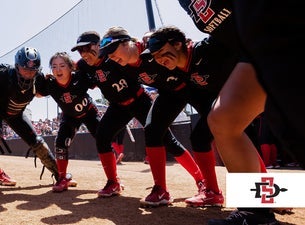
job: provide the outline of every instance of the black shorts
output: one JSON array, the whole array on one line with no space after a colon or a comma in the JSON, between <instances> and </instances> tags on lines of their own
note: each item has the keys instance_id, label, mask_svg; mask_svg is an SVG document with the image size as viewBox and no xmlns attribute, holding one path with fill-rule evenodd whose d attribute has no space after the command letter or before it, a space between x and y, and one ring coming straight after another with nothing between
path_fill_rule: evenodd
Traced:
<instances>
[{"instance_id":1,"label":"black shorts","mask_svg":"<svg viewBox=\"0 0 305 225\"><path fill-rule=\"evenodd\" d=\"M256 69L259 81L266 90L268 97L265 109L267 119L273 132L279 140L284 145L283 148L293 154L298 161L305 167L305 97L303 81L305 74L304 66L305 38L304 32L305 28L305 18L304 9L302 1L294 0L289 1L277 0L258 0L254 1L238 0L234 2L235 16L238 32L244 51Z\"/></svg>"}]
</instances>

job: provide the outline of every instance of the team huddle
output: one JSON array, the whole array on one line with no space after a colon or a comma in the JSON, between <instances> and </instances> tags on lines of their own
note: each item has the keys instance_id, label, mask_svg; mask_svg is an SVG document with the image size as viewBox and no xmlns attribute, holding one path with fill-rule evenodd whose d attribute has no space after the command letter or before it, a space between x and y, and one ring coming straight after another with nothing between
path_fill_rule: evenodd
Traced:
<instances>
[{"instance_id":1,"label":"team huddle","mask_svg":"<svg viewBox=\"0 0 305 225\"><path fill-rule=\"evenodd\" d=\"M276 76L284 76L287 68L279 70L273 59L279 55L275 50L279 42L267 42L278 37L265 35L263 40L256 45L252 36L261 38L248 29L255 20L255 32L264 32L260 23L264 24L263 17L257 21L257 17L252 14L246 19L247 12L256 9L258 14L264 14L270 6L247 1L214 1L178 0L181 6L193 20L197 28L210 36L200 41L192 41L176 26L165 26L153 31L143 39L134 38L127 30L119 26L109 28L102 37L96 31L84 31L77 39L76 45L71 48L71 52L78 51L80 59L75 63L67 52L56 52L48 62L53 74L42 74L40 64L41 57L38 49L26 46L17 51L14 66L0 64L0 116L30 147L34 154L51 173L56 182L52 187L52 192L62 192L77 184L67 172L69 157L69 147L81 125L85 124L94 139L107 182L103 188L97 191L97 196L102 198L120 195L124 189L117 170L117 161L112 143L115 138L126 126L131 119L135 118L144 126L145 148L154 183L151 193L141 199L139 204L143 207L155 207L172 204L173 200L166 185L166 154L171 153L175 159L193 178L199 192L192 197L185 199L186 205L196 207L223 206L224 197L218 185L215 169L214 151L218 151L229 172L267 172L263 161L254 145L246 134L245 129L257 116L264 112L272 130L286 148L296 156L301 166L305 167L304 140L304 105L295 111L285 104L287 91L283 91L283 80L274 82ZM59 129L55 142L54 155L42 137L37 135L30 121L22 112L34 97L49 96L54 99L62 111ZM208 225L261 225L279 225L271 208L239 208L226 219L210 219ZM169 127L188 103L195 108L200 117L192 131L190 138L192 149L186 149L173 134ZM87 90L98 88L110 104L102 117ZM12 179L0 169L0 185L15 185L16 181ZM283 51L293 56L289 47L292 42L280 38ZM158 89L158 95L154 100L142 85ZM298 86L295 92L289 92L290 100L302 102L302 95L295 96L299 91ZM295 65L294 58L284 61L289 65ZM298 20L305 21L304 16L300 12ZM288 120L289 116L296 116ZM272 22L277 21L277 16Z\"/></svg>"}]
</instances>

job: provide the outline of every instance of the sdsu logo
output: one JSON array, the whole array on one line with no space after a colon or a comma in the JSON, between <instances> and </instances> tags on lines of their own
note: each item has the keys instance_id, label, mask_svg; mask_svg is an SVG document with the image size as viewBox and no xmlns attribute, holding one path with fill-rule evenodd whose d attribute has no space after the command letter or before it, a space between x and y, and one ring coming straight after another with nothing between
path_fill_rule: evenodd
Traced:
<instances>
[{"instance_id":1,"label":"sdsu logo","mask_svg":"<svg viewBox=\"0 0 305 225\"><path fill-rule=\"evenodd\" d=\"M209 75L199 75L199 73L194 73L192 74L191 75L191 81L192 81L196 84L202 87L208 85L208 82L207 81L209 77Z\"/></svg>"},{"instance_id":2,"label":"sdsu logo","mask_svg":"<svg viewBox=\"0 0 305 225\"><path fill-rule=\"evenodd\" d=\"M261 203L274 203L274 197L278 196L281 193L279 192L284 192L288 190L289 189L284 188L280 188L277 184L274 183L274 178L272 177L262 177L261 180L261 182L256 182L255 184L255 188L249 190L251 191L255 191L255 198L261 198Z\"/></svg>"},{"instance_id":3,"label":"sdsu logo","mask_svg":"<svg viewBox=\"0 0 305 225\"><path fill-rule=\"evenodd\" d=\"M273 208L286 208L305 207L305 195L299 193L300 187L305 187L305 172L299 173L287 172L280 173L228 173L226 176L226 206L229 207L260 208L264 208L268 207Z\"/></svg>"},{"instance_id":4,"label":"sdsu logo","mask_svg":"<svg viewBox=\"0 0 305 225\"><path fill-rule=\"evenodd\" d=\"M102 70L97 70L96 73L97 78L99 82L103 82L107 81L107 76L111 73L108 71L103 72Z\"/></svg>"},{"instance_id":5,"label":"sdsu logo","mask_svg":"<svg viewBox=\"0 0 305 225\"><path fill-rule=\"evenodd\" d=\"M154 83L155 81L156 76L157 78L157 74L154 74L150 75L144 72L139 74L138 73L138 78L139 76L138 80L141 84L142 82L149 85L150 84Z\"/></svg>"}]
</instances>

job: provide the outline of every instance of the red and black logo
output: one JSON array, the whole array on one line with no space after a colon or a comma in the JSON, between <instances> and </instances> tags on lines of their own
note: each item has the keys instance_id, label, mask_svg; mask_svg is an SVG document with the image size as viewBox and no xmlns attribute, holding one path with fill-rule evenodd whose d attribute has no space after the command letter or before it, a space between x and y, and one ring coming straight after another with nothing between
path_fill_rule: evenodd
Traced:
<instances>
[{"instance_id":1,"label":"red and black logo","mask_svg":"<svg viewBox=\"0 0 305 225\"><path fill-rule=\"evenodd\" d=\"M261 198L261 203L274 203L274 197L278 196L280 192L284 192L288 190L289 189L284 188L280 188L277 184L274 183L274 178L272 177L262 177L261 180L261 182L256 182L255 184L255 188L249 190L251 191L255 191L255 198Z\"/></svg>"}]
</instances>

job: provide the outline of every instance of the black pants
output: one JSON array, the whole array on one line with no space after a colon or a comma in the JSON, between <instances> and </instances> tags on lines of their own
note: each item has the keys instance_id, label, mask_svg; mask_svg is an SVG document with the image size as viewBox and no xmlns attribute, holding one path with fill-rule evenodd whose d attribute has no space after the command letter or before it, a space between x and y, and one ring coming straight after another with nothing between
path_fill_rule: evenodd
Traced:
<instances>
[{"instance_id":1,"label":"black pants","mask_svg":"<svg viewBox=\"0 0 305 225\"><path fill-rule=\"evenodd\" d=\"M187 88L185 90L177 92L163 93L161 92L154 102L152 109L149 115L149 121L145 128L145 137L147 142L147 146L160 146L164 145L163 139L168 128L183 109L186 105L188 103L196 109L200 115L198 122L192 130L191 137L192 150L198 152L207 152L211 150L211 142L213 138L207 123L207 115L210 111L211 105L214 100L216 96L205 91L204 90Z\"/></svg>"},{"instance_id":2,"label":"black pants","mask_svg":"<svg viewBox=\"0 0 305 225\"><path fill-rule=\"evenodd\" d=\"M145 92L137 98L134 102L127 106L122 106L115 104L110 104L102 118L98 126L96 140L98 152L101 153L111 152L112 150L111 143L113 139L126 125L131 119L135 117L142 125L144 127L146 123L146 119L149 111L152 105L151 99ZM166 130L163 139L168 152L172 154L181 154L177 152L184 152L185 148L180 144L169 130Z\"/></svg>"},{"instance_id":3,"label":"black pants","mask_svg":"<svg viewBox=\"0 0 305 225\"><path fill-rule=\"evenodd\" d=\"M58 133L56 137L55 144L56 147L65 149L66 148L70 146L70 144L75 136L76 133L82 124L86 125L87 128L95 139L97 127L100 120L98 113L98 110L94 105L83 117L79 118L71 117L63 113L63 115L61 119L59 128Z\"/></svg>"},{"instance_id":4,"label":"black pants","mask_svg":"<svg viewBox=\"0 0 305 225\"><path fill-rule=\"evenodd\" d=\"M36 144L36 139L37 135L35 130L30 120L25 114L26 113L20 113L20 114L12 116L2 118L20 137L21 138L30 146L32 146Z\"/></svg>"}]
</instances>

